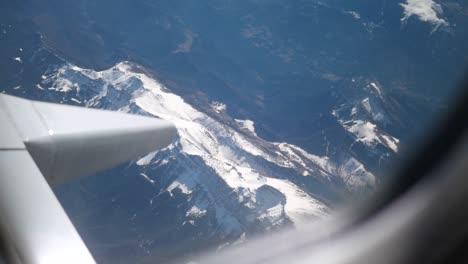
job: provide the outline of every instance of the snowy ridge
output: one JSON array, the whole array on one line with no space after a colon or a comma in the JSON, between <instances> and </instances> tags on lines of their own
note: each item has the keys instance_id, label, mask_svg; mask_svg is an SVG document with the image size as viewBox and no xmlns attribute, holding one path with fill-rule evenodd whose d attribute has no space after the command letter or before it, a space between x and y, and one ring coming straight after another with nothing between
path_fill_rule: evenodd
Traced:
<instances>
[{"instance_id":1,"label":"snowy ridge","mask_svg":"<svg viewBox=\"0 0 468 264\"><path fill-rule=\"evenodd\" d=\"M340 120L340 122L345 129L349 132L355 135L356 141L361 142L371 147L375 147L376 144L380 144L385 146L391 149L395 152L399 151L398 150L398 139L378 131L378 126L368 121L358 120L352 120L348 121Z\"/></svg>"},{"instance_id":2,"label":"snowy ridge","mask_svg":"<svg viewBox=\"0 0 468 264\"><path fill-rule=\"evenodd\" d=\"M137 164L150 171L155 170L171 171L173 175L153 175L149 172L139 175L151 184L167 180L165 190L171 194L176 189L187 195L192 206L185 214L190 220L186 224L194 224L197 219L211 213L215 215L221 230L225 233L242 234L246 226L260 223L266 229L286 221L300 224L312 217L325 217L329 211L328 207L310 193L288 179L292 176L299 178L312 177L322 184L333 186L337 181L341 181L347 189L352 191L375 186L375 177L364 168L356 159L350 158L342 164L334 164L329 158L311 154L297 146L287 143L269 142L258 137L255 132L254 122L247 120L233 120L232 125L227 125L208 115L199 111L151 77L138 71L139 66L126 62L122 62L107 70L98 72L67 64L46 76L40 84L47 89L66 93L72 101L81 102L88 107L99 107L121 111L142 113L151 115L174 122L179 134L178 140L164 150L150 154L138 160ZM212 107L218 112L225 111L226 105L220 102L213 102ZM198 159L204 162L197 166ZM225 190L231 193L228 198ZM204 168L210 168L213 173Z\"/></svg>"},{"instance_id":3,"label":"snowy ridge","mask_svg":"<svg viewBox=\"0 0 468 264\"><path fill-rule=\"evenodd\" d=\"M355 142L361 143L371 149L375 149L378 144L394 152L398 152L399 139L390 135L380 128L389 123L386 112L383 106L384 96L380 85L375 82L371 82L365 87L368 91L368 96L355 101L355 103L344 105L332 111L332 115L336 117L339 124L355 138Z\"/></svg>"}]
</instances>

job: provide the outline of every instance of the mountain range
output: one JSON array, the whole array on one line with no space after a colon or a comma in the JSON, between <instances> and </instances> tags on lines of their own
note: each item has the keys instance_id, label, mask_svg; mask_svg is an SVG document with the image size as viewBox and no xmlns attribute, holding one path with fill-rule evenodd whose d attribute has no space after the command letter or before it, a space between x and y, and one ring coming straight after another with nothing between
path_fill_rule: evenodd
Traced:
<instances>
[{"instance_id":1,"label":"mountain range","mask_svg":"<svg viewBox=\"0 0 468 264\"><path fill-rule=\"evenodd\" d=\"M430 125L449 108L451 97L468 61L468 7L461 1L406 0L402 1L368 0L350 2L306 0L288 2L253 0L246 1L212 0L200 2L189 1L110 0L96 1L23 0L0 4L0 91L31 99L151 116L173 121L179 134L169 147L104 172L55 188L55 192L95 257L101 263L140 263L169 262L177 258L189 258L192 253L208 248L220 250L273 230L297 227L308 221L319 220L358 197L377 191L406 153L428 133Z\"/></svg>"}]
</instances>

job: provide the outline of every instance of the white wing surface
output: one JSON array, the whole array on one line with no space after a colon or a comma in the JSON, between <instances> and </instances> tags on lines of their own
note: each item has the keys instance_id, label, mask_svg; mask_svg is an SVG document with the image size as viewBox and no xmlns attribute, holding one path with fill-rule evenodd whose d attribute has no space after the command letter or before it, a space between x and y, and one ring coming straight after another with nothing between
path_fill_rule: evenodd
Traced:
<instances>
[{"instance_id":1,"label":"white wing surface","mask_svg":"<svg viewBox=\"0 0 468 264\"><path fill-rule=\"evenodd\" d=\"M66 182L82 176L85 176L164 147L171 143L176 133L174 126L169 122L163 120L120 113L47 103L32 101L0 94L0 230L4 238L14 252L9 252L12 258L23 263L95 263L91 255L49 186Z\"/></svg>"}]
</instances>

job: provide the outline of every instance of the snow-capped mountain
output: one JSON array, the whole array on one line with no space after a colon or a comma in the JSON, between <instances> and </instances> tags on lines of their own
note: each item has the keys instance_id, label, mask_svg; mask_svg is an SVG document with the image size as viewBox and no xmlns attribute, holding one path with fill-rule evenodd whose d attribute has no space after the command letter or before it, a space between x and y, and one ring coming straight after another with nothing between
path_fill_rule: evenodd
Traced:
<instances>
[{"instance_id":1,"label":"snow-capped mountain","mask_svg":"<svg viewBox=\"0 0 468 264\"><path fill-rule=\"evenodd\" d=\"M309 153L297 146L283 142L269 142L259 137L255 132L255 124L249 120L239 120L230 118L226 111L227 106L221 102L211 102L212 113L204 113L198 110L170 91L162 84L147 74L142 67L128 62L122 62L107 70L95 71L68 64L45 74L42 81L36 88L64 93L64 98L88 106L154 116L174 122L177 128L179 137L172 145L161 151L149 154L135 163L140 166L142 171L139 175L151 185L158 181L165 187L157 192L172 192L177 189L187 196L187 203L191 206L185 213L187 220L183 223L195 225L198 219L208 214L215 215L217 225L224 234L239 236L254 225L267 229L290 222L299 225L310 218L327 216L329 209L327 203L338 193L368 190L375 186L376 179L357 159L350 157L342 163L338 164L328 158Z\"/></svg>"},{"instance_id":2,"label":"snow-capped mountain","mask_svg":"<svg viewBox=\"0 0 468 264\"><path fill-rule=\"evenodd\" d=\"M467 30L459 25L467 24L466 7L455 1L426 1L425 9L416 9L413 1L368 0L355 2L329 1L234 1L216 0L203 2L183 1L103 0L95 3L87 1L51 1L5 2L0 11L1 72L0 84L2 92L31 99L149 115L174 121L180 135L168 148L102 173L54 189L60 201L98 262L103 263L166 263L177 257L211 247L217 248L241 242L259 233L326 217L337 206L361 193L375 190L393 165L392 161L426 131L419 132L446 104L447 95L466 65Z\"/></svg>"},{"instance_id":3,"label":"snow-capped mountain","mask_svg":"<svg viewBox=\"0 0 468 264\"><path fill-rule=\"evenodd\" d=\"M352 101L348 104L343 105L333 111L332 113L337 119L341 126L353 136L356 142L362 143L371 150L376 148L377 144L396 153L398 150L399 139L395 138L380 128L390 123L387 113L384 106L385 102L383 92L379 85L374 82L370 82L364 87L367 91L366 96L358 98L356 101Z\"/></svg>"}]
</instances>

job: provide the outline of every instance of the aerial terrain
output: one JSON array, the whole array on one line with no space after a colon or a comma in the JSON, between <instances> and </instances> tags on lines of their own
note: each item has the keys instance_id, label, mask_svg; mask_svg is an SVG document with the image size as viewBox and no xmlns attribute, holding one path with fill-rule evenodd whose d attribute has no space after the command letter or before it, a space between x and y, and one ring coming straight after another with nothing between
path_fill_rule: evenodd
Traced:
<instances>
[{"instance_id":1,"label":"aerial terrain","mask_svg":"<svg viewBox=\"0 0 468 264\"><path fill-rule=\"evenodd\" d=\"M36 100L145 115L172 121L178 130L177 138L166 148L106 171L53 188L98 263L155 263L187 258L203 249L219 250L247 241L252 237L283 228L292 228L326 217L355 199L377 191L417 142L421 141L435 120L448 110L457 84L465 72L468 58L468 5L463 1L406 0L402 1L371 0L351 1L209 0L205 1L109 0L96 1L23 0L0 3L0 92Z\"/></svg>"}]
</instances>

